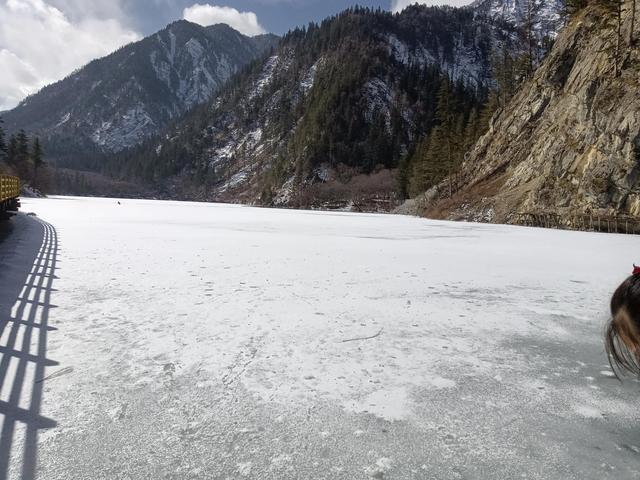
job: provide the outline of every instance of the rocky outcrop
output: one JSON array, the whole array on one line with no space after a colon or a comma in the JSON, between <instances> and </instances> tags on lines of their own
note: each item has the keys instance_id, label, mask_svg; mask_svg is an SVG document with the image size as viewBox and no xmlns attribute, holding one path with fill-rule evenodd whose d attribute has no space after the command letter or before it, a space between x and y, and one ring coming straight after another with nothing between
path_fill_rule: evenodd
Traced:
<instances>
[{"instance_id":1,"label":"rocky outcrop","mask_svg":"<svg viewBox=\"0 0 640 480\"><path fill-rule=\"evenodd\" d=\"M614 19L596 6L591 6L580 13L560 32L553 48L530 81L526 82L504 110L495 116L488 131L468 154L462 168L457 193L449 195L449 182L445 182L427 193L421 200L426 214L435 217L500 222L509 221L517 212L550 212L562 215L587 213L640 215L640 54L637 40L632 48L627 42L631 25L629 0L623 13L622 40L619 75L615 74L616 31Z\"/></svg>"}]
</instances>

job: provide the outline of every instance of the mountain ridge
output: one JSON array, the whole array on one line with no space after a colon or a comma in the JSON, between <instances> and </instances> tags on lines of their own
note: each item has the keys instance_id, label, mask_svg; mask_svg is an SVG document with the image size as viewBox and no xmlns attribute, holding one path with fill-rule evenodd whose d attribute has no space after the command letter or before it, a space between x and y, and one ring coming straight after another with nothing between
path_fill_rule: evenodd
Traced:
<instances>
[{"instance_id":1,"label":"mountain ridge","mask_svg":"<svg viewBox=\"0 0 640 480\"><path fill-rule=\"evenodd\" d=\"M39 92L23 100L16 108L5 113L3 117L8 132L24 129L41 136L49 155L65 164L65 157L116 151L139 144L143 139L159 132L170 122L198 104L203 103L234 73L277 43L277 37L268 34L253 38L244 36L227 25L221 24L205 27L182 19L139 41L129 44L104 57L92 61L60 81L45 87Z\"/></svg>"},{"instance_id":2,"label":"mountain ridge","mask_svg":"<svg viewBox=\"0 0 640 480\"><path fill-rule=\"evenodd\" d=\"M152 170L151 179L169 178L169 195L177 197L281 205L299 205L309 185L345 176L338 171L350 170L349 178L376 170L378 164L385 168L397 168L401 157L433 126L438 89L444 78L449 78L456 95L466 98L460 112L466 120L492 81L490 60L491 46L496 43L512 45L517 35L515 27L496 23L493 19L479 20L475 11L469 8L411 6L399 14L354 8L303 29L297 29L284 36L278 48L264 61L252 63L247 72L233 78L209 107L174 128L143 152L117 162L123 168L111 170L111 174L146 175ZM141 163L135 172L126 168L126 162ZM387 181L384 187L388 194L394 187ZM192 188L180 193L180 187L190 183Z\"/></svg>"}]
</instances>

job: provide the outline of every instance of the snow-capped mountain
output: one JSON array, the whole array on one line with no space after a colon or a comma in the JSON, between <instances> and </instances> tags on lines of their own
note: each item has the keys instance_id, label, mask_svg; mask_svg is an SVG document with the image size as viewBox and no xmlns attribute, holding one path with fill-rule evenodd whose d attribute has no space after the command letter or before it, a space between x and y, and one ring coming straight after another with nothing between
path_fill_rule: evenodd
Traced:
<instances>
[{"instance_id":1,"label":"snow-capped mountain","mask_svg":"<svg viewBox=\"0 0 640 480\"><path fill-rule=\"evenodd\" d=\"M471 6L476 12L497 20L503 20L518 26L524 26L530 24L539 42L546 37L555 38L565 21L562 13L565 8L565 0L476 0Z\"/></svg>"},{"instance_id":2,"label":"snow-capped mountain","mask_svg":"<svg viewBox=\"0 0 640 480\"><path fill-rule=\"evenodd\" d=\"M196 112L142 152L136 152L120 162L128 165L127 176L133 172L147 180L171 177L172 196L288 205L308 203L301 197L310 185L330 182L338 177L349 178L383 168L395 170L404 155L434 123L438 92L446 77L461 102L465 119L492 82L490 59L494 42L510 42L514 32L510 27L479 19L473 9L437 8L410 6L399 15L355 7L316 25L290 32L268 58L234 77L207 109Z\"/></svg>"},{"instance_id":3,"label":"snow-capped mountain","mask_svg":"<svg viewBox=\"0 0 640 480\"><path fill-rule=\"evenodd\" d=\"M61 163L89 153L118 151L139 144L142 140L166 127L169 122L195 106L206 101L234 73L277 43L278 37L267 35L249 38L223 24L205 27L185 21L177 21L163 30L140 41L126 46L106 57L93 61L63 80L47 87L25 100L13 110L4 114L5 125L9 131L22 128L42 137L49 157L57 158Z\"/></svg>"}]
</instances>

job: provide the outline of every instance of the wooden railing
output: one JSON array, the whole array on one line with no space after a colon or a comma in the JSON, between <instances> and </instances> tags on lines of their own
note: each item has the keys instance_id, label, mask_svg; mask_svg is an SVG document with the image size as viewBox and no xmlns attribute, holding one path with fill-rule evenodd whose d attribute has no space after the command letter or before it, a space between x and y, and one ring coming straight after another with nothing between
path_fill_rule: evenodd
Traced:
<instances>
[{"instance_id":1,"label":"wooden railing","mask_svg":"<svg viewBox=\"0 0 640 480\"><path fill-rule=\"evenodd\" d=\"M520 225L539 227L601 232L614 233L640 234L640 218L635 216L621 215L581 214L574 214L560 215L555 213L533 212L522 212L511 215L507 222Z\"/></svg>"},{"instance_id":2,"label":"wooden railing","mask_svg":"<svg viewBox=\"0 0 640 480\"><path fill-rule=\"evenodd\" d=\"M18 177L5 175L0 175L0 202L4 202L4 201L19 197L20 193L20 183Z\"/></svg>"}]
</instances>

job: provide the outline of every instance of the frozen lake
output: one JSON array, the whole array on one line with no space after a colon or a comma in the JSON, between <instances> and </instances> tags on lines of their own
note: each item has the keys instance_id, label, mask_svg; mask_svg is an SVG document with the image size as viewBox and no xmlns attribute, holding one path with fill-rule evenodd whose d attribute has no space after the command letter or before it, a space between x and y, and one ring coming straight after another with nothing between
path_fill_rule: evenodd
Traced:
<instances>
[{"instance_id":1,"label":"frozen lake","mask_svg":"<svg viewBox=\"0 0 640 480\"><path fill-rule=\"evenodd\" d=\"M37 217L22 215L0 230L1 399L0 474L13 479L514 479L640 479L640 383L613 379L603 350L602 335L610 293L639 260L639 237L433 221L399 216L260 209L219 205L108 199L56 198L23 200L23 212L35 212Z\"/></svg>"}]
</instances>

